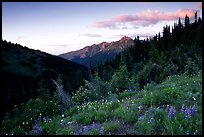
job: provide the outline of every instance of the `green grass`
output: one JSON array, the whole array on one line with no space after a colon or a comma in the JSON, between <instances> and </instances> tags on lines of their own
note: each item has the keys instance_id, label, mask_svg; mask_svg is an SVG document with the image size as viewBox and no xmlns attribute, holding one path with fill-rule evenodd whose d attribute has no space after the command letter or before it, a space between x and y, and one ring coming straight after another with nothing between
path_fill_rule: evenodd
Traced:
<instances>
[{"instance_id":1,"label":"green grass","mask_svg":"<svg viewBox=\"0 0 204 137\"><path fill-rule=\"evenodd\" d=\"M162 83L157 85L147 84L142 91L133 93L123 93L118 96L113 96L114 100L115 101L111 100L111 94L107 99L91 102L81 105L75 106L69 109L64 112L65 117L56 116L49 122L45 122L41 124L43 130L43 134L54 135L67 135L72 134L80 128L80 126L86 126L91 124L94 122L104 127L104 134L131 134L138 133L136 134L155 135L169 135L202 134L202 89L201 85L202 81L202 75L201 70L197 75L191 76L187 76L186 74L170 76L165 79ZM183 104L188 107L196 105L197 109L197 114L194 116L186 120L185 115L180 113L180 110ZM169 108L171 106L175 106L176 112L175 118L171 120L168 118ZM89 131L87 134L96 135L100 135L100 129L96 128ZM69 122L72 122L78 124L78 128L70 126L69 127L63 125ZM12 130L18 134L22 134L25 130L17 129ZM128 125L132 127L131 129L125 129L125 131L118 130L125 126ZM3 123L9 127L9 123L13 123L8 121ZM154 119L151 121L152 115L154 115ZM150 106L153 109L150 112ZM142 107L139 109L140 105Z\"/></svg>"}]
</instances>

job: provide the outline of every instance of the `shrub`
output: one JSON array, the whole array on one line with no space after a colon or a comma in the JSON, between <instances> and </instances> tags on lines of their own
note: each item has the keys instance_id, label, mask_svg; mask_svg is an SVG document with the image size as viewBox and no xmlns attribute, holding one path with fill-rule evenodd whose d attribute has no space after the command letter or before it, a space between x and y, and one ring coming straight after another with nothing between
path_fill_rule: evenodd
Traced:
<instances>
[{"instance_id":1,"label":"shrub","mask_svg":"<svg viewBox=\"0 0 204 137\"><path fill-rule=\"evenodd\" d=\"M66 117L70 116L70 117L77 114L78 113L78 109L77 106L75 106L66 110L65 111L64 113Z\"/></svg>"},{"instance_id":2,"label":"shrub","mask_svg":"<svg viewBox=\"0 0 204 137\"><path fill-rule=\"evenodd\" d=\"M116 109L114 114L116 118L124 118L124 117L127 113L127 109L125 107L121 106Z\"/></svg>"},{"instance_id":3,"label":"shrub","mask_svg":"<svg viewBox=\"0 0 204 137\"><path fill-rule=\"evenodd\" d=\"M60 117L55 117L52 121L46 122L41 124L41 126L43 130L43 135L55 135L57 130L58 130L58 129L60 125L60 119L61 121Z\"/></svg>"},{"instance_id":4,"label":"shrub","mask_svg":"<svg viewBox=\"0 0 204 137\"><path fill-rule=\"evenodd\" d=\"M98 129L93 129L87 134L90 135L100 135L100 130Z\"/></svg>"},{"instance_id":5,"label":"shrub","mask_svg":"<svg viewBox=\"0 0 204 137\"><path fill-rule=\"evenodd\" d=\"M124 92L125 88L126 90L128 85L129 79L129 73L126 67L126 65L122 65L124 66L120 66L119 68L112 77L110 84L111 82L111 86L115 87L114 88L112 92L115 93L117 93Z\"/></svg>"},{"instance_id":6,"label":"shrub","mask_svg":"<svg viewBox=\"0 0 204 137\"><path fill-rule=\"evenodd\" d=\"M56 135L74 135L74 132L78 129L75 127L71 126L67 128L60 128L56 131Z\"/></svg>"},{"instance_id":7,"label":"shrub","mask_svg":"<svg viewBox=\"0 0 204 137\"><path fill-rule=\"evenodd\" d=\"M88 125L92 123L94 119L94 113L92 112L82 112L77 115L73 117L73 120L77 122L82 123L84 125Z\"/></svg>"},{"instance_id":8,"label":"shrub","mask_svg":"<svg viewBox=\"0 0 204 137\"><path fill-rule=\"evenodd\" d=\"M103 123L104 129L104 133L107 134L110 132L111 133L115 132L116 131L120 128L120 124L116 122L105 122Z\"/></svg>"},{"instance_id":9,"label":"shrub","mask_svg":"<svg viewBox=\"0 0 204 137\"><path fill-rule=\"evenodd\" d=\"M187 62L185 66L185 73L190 76L195 75L198 71L199 69L197 64L195 64L194 60L193 62L191 58L188 58Z\"/></svg>"},{"instance_id":10,"label":"shrub","mask_svg":"<svg viewBox=\"0 0 204 137\"><path fill-rule=\"evenodd\" d=\"M136 92L131 92L125 91L127 92L124 92L119 95L118 96L119 101L120 100L125 98L130 97L138 93Z\"/></svg>"},{"instance_id":11,"label":"shrub","mask_svg":"<svg viewBox=\"0 0 204 137\"><path fill-rule=\"evenodd\" d=\"M99 123L105 122L107 117L106 112L107 111L99 110L95 112L95 117L94 117L96 122L101 122Z\"/></svg>"}]
</instances>

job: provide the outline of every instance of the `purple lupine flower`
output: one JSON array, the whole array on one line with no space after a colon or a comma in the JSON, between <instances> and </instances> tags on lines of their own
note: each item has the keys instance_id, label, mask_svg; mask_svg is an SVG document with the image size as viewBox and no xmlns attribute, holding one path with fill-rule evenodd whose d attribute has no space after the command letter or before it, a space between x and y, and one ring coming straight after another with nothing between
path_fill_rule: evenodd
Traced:
<instances>
[{"instance_id":1,"label":"purple lupine flower","mask_svg":"<svg viewBox=\"0 0 204 137\"><path fill-rule=\"evenodd\" d=\"M197 114L197 109L195 105L191 108L191 115L193 116Z\"/></svg>"},{"instance_id":2,"label":"purple lupine flower","mask_svg":"<svg viewBox=\"0 0 204 137\"><path fill-rule=\"evenodd\" d=\"M104 128L103 125L100 129L100 135L104 135Z\"/></svg>"},{"instance_id":3,"label":"purple lupine flower","mask_svg":"<svg viewBox=\"0 0 204 137\"><path fill-rule=\"evenodd\" d=\"M186 108L185 111L185 115L186 113L185 119L188 119L192 117L191 112L191 108Z\"/></svg>"},{"instance_id":4,"label":"purple lupine flower","mask_svg":"<svg viewBox=\"0 0 204 137\"><path fill-rule=\"evenodd\" d=\"M39 124L35 124L32 131L34 135L42 135L43 130L42 129Z\"/></svg>"},{"instance_id":5,"label":"purple lupine flower","mask_svg":"<svg viewBox=\"0 0 204 137\"><path fill-rule=\"evenodd\" d=\"M176 110L175 107L171 106L169 110L168 117L170 119L174 118L176 114Z\"/></svg>"},{"instance_id":6,"label":"purple lupine flower","mask_svg":"<svg viewBox=\"0 0 204 137\"><path fill-rule=\"evenodd\" d=\"M195 105L192 107L188 108L186 107L185 109L184 104L180 110L180 112L186 115L185 118L186 119L188 119L197 114L197 109Z\"/></svg>"},{"instance_id":7,"label":"purple lupine flower","mask_svg":"<svg viewBox=\"0 0 204 137\"><path fill-rule=\"evenodd\" d=\"M185 105L183 104L181 109L180 110L181 113L185 114Z\"/></svg>"},{"instance_id":8,"label":"purple lupine flower","mask_svg":"<svg viewBox=\"0 0 204 137\"><path fill-rule=\"evenodd\" d=\"M185 119L188 119L197 114L197 109L195 105L194 106L190 108L186 108L185 113L186 115Z\"/></svg>"}]
</instances>

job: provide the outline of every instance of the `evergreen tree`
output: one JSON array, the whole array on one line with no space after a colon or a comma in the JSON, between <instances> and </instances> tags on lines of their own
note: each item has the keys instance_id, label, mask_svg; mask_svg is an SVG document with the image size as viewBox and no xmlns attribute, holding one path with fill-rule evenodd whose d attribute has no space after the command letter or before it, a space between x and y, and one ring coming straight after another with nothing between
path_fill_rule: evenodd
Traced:
<instances>
[{"instance_id":1,"label":"evergreen tree","mask_svg":"<svg viewBox=\"0 0 204 137\"><path fill-rule=\"evenodd\" d=\"M117 92L116 93L120 92L124 92L125 89L126 91L128 84L129 79L128 76L129 78L129 73L126 67L126 65L123 65L119 67L119 68L112 77L111 82L110 82L113 87L113 92Z\"/></svg>"},{"instance_id":2,"label":"evergreen tree","mask_svg":"<svg viewBox=\"0 0 204 137\"><path fill-rule=\"evenodd\" d=\"M197 23L197 10L195 13L195 23Z\"/></svg>"},{"instance_id":3,"label":"evergreen tree","mask_svg":"<svg viewBox=\"0 0 204 137\"><path fill-rule=\"evenodd\" d=\"M186 13L185 20L185 28L188 28L190 23L190 20L188 16L187 15Z\"/></svg>"}]
</instances>

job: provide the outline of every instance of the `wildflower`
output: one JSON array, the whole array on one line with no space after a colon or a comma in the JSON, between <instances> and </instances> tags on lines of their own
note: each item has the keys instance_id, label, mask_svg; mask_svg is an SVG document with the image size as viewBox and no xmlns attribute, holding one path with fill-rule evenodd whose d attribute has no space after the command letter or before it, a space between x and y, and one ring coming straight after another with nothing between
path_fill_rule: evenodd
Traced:
<instances>
[{"instance_id":1,"label":"wildflower","mask_svg":"<svg viewBox=\"0 0 204 137\"><path fill-rule=\"evenodd\" d=\"M197 114L197 109L195 105L191 108L191 115L193 116Z\"/></svg>"},{"instance_id":2,"label":"wildflower","mask_svg":"<svg viewBox=\"0 0 204 137\"><path fill-rule=\"evenodd\" d=\"M154 118L154 114L152 112L152 117L151 118L148 122L149 124L153 122Z\"/></svg>"},{"instance_id":3,"label":"wildflower","mask_svg":"<svg viewBox=\"0 0 204 137\"><path fill-rule=\"evenodd\" d=\"M183 104L181 109L180 110L181 113L185 114L185 105Z\"/></svg>"},{"instance_id":4,"label":"wildflower","mask_svg":"<svg viewBox=\"0 0 204 137\"><path fill-rule=\"evenodd\" d=\"M138 108L140 112L142 108L142 105L139 105Z\"/></svg>"},{"instance_id":5,"label":"wildflower","mask_svg":"<svg viewBox=\"0 0 204 137\"><path fill-rule=\"evenodd\" d=\"M186 113L185 119L188 119L192 117L191 113L191 109L190 108L186 108L185 111L185 115Z\"/></svg>"},{"instance_id":6,"label":"wildflower","mask_svg":"<svg viewBox=\"0 0 204 137\"><path fill-rule=\"evenodd\" d=\"M145 114L141 116L138 120L144 120L146 116L146 112Z\"/></svg>"},{"instance_id":7,"label":"wildflower","mask_svg":"<svg viewBox=\"0 0 204 137\"><path fill-rule=\"evenodd\" d=\"M169 110L168 117L169 119L173 119L171 118L175 117L176 113L176 111L175 107L171 106Z\"/></svg>"},{"instance_id":8,"label":"wildflower","mask_svg":"<svg viewBox=\"0 0 204 137\"><path fill-rule=\"evenodd\" d=\"M131 109L130 108L130 106L129 102L126 106L127 110Z\"/></svg>"},{"instance_id":9,"label":"wildflower","mask_svg":"<svg viewBox=\"0 0 204 137\"><path fill-rule=\"evenodd\" d=\"M197 114L197 109L195 105L194 106L190 108L186 108L185 111L186 116L185 119L188 119Z\"/></svg>"},{"instance_id":10,"label":"wildflower","mask_svg":"<svg viewBox=\"0 0 204 137\"><path fill-rule=\"evenodd\" d=\"M100 129L100 135L104 135L104 128L103 125Z\"/></svg>"},{"instance_id":11,"label":"wildflower","mask_svg":"<svg viewBox=\"0 0 204 137\"><path fill-rule=\"evenodd\" d=\"M42 129L39 124L35 124L32 131L34 135L42 135Z\"/></svg>"},{"instance_id":12,"label":"wildflower","mask_svg":"<svg viewBox=\"0 0 204 137\"><path fill-rule=\"evenodd\" d=\"M150 107L149 110L150 113L152 113L152 107Z\"/></svg>"},{"instance_id":13,"label":"wildflower","mask_svg":"<svg viewBox=\"0 0 204 137\"><path fill-rule=\"evenodd\" d=\"M189 131L186 131L186 135L189 135Z\"/></svg>"},{"instance_id":14,"label":"wildflower","mask_svg":"<svg viewBox=\"0 0 204 137\"><path fill-rule=\"evenodd\" d=\"M181 124L179 126L179 130L182 131L183 131L183 128Z\"/></svg>"}]
</instances>

